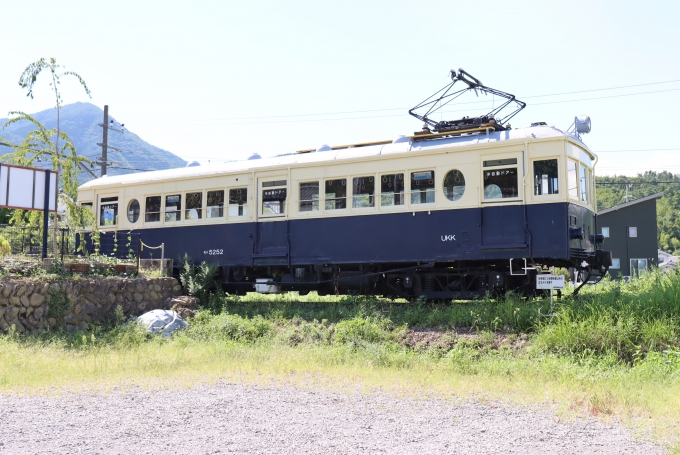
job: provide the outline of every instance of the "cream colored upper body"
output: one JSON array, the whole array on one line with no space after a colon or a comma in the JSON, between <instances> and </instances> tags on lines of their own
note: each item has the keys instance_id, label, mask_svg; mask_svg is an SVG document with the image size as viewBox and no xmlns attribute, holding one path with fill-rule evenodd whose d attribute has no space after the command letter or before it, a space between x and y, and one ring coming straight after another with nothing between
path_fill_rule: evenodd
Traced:
<instances>
[{"instance_id":1,"label":"cream colored upper body","mask_svg":"<svg viewBox=\"0 0 680 455\"><path fill-rule=\"evenodd\" d=\"M284 219L295 219L470 208L503 204L537 204L551 202L571 202L596 210L593 172L597 157L578 139L556 128L542 126L484 134L354 147L322 152L304 153L271 158L106 177L91 181L79 187L78 204L92 206L100 230L121 230L183 226L201 224L278 221ZM516 193L501 194L490 182L505 178L507 182L512 180L516 174ZM403 194L389 190L389 182L403 179ZM557 165L556 173L547 175L545 165ZM263 199L282 198L286 200L268 201Z\"/></svg>"}]
</instances>

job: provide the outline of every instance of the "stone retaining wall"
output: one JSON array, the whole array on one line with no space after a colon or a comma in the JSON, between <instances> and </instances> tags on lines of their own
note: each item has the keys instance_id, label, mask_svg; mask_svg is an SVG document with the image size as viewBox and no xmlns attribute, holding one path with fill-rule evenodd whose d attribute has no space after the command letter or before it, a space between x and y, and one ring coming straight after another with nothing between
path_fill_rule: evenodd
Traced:
<instances>
[{"instance_id":1,"label":"stone retaining wall","mask_svg":"<svg viewBox=\"0 0 680 455\"><path fill-rule=\"evenodd\" d=\"M13 324L18 333L34 333L63 324L67 330L86 329L89 323L113 317L116 307L120 306L126 317L136 316L153 309L170 309L172 298L181 294L181 287L175 278L108 278L110 279L75 280L56 282L48 282L13 280L0 280L0 331L7 332ZM51 300L61 300L64 304L61 309L61 315L49 310ZM63 297L67 299L65 303Z\"/></svg>"}]
</instances>

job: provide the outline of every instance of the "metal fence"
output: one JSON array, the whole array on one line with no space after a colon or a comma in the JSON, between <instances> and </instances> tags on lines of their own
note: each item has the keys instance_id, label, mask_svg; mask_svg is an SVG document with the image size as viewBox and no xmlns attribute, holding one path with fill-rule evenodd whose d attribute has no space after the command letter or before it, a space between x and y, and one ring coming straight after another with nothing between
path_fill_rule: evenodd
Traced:
<instances>
[{"instance_id":1,"label":"metal fence","mask_svg":"<svg viewBox=\"0 0 680 455\"><path fill-rule=\"evenodd\" d=\"M84 271L84 265L78 266L74 264L88 264L94 269L113 268L131 273L137 272L139 267L141 244L140 234L126 231L100 233L77 231L70 228L50 228L47 243L47 259L43 260L42 255L43 230L41 226L0 225L0 268L19 270L40 265L48 269L56 259L77 271Z\"/></svg>"}]
</instances>

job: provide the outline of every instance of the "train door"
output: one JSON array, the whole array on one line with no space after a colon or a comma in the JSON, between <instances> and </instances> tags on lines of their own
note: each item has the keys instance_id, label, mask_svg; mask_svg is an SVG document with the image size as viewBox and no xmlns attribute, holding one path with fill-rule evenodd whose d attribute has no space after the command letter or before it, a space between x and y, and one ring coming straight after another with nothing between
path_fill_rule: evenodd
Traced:
<instances>
[{"instance_id":1,"label":"train door","mask_svg":"<svg viewBox=\"0 0 680 455\"><path fill-rule=\"evenodd\" d=\"M289 240L287 215L288 175L262 177L257 179L257 199L256 232L253 255L253 265L287 265L289 261Z\"/></svg>"},{"instance_id":2,"label":"train door","mask_svg":"<svg viewBox=\"0 0 680 455\"><path fill-rule=\"evenodd\" d=\"M482 249L516 249L527 247L526 240L524 203L524 161L523 152L501 154L482 156L482 160L481 213Z\"/></svg>"}]
</instances>

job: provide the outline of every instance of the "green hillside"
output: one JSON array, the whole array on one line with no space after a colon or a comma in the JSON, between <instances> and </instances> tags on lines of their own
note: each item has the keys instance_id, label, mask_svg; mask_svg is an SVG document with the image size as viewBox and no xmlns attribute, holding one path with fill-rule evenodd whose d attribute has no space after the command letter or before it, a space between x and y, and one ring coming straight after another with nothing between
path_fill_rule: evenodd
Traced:
<instances>
[{"instance_id":1,"label":"green hillside","mask_svg":"<svg viewBox=\"0 0 680 455\"><path fill-rule=\"evenodd\" d=\"M121 150L121 152L109 148L108 159L113 161L108 173L112 175L126 174L143 170L159 170L186 166L186 161L168 151L152 145L146 142L133 132L127 130L122 134L110 131L108 144ZM93 161L101 155L101 146L96 145L102 141L102 129L99 125L103 120L103 110L92 104L79 102L63 106L61 112L61 129L67 133L72 140L79 155L85 156ZM14 143L19 143L25 138L27 133L36 128L30 122L19 122L2 129L2 126L8 119L0 119L0 136ZM31 115L48 128L56 128L56 109L49 109ZM83 172L79 177L82 183L92 178ZM10 152L10 148L0 147L0 155ZM97 167L97 176L99 171Z\"/></svg>"},{"instance_id":2,"label":"green hillside","mask_svg":"<svg viewBox=\"0 0 680 455\"><path fill-rule=\"evenodd\" d=\"M598 210L605 209L625 202L626 186L625 182L634 183L628 187L629 201L661 192L665 195L657 201L657 217L659 248L674 254L680 254L680 174L674 175L667 171L659 172L647 171L635 177L622 176L616 177L603 176L597 178L597 200ZM660 182L673 182L671 183L658 183Z\"/></svg>"}]
</instances>

